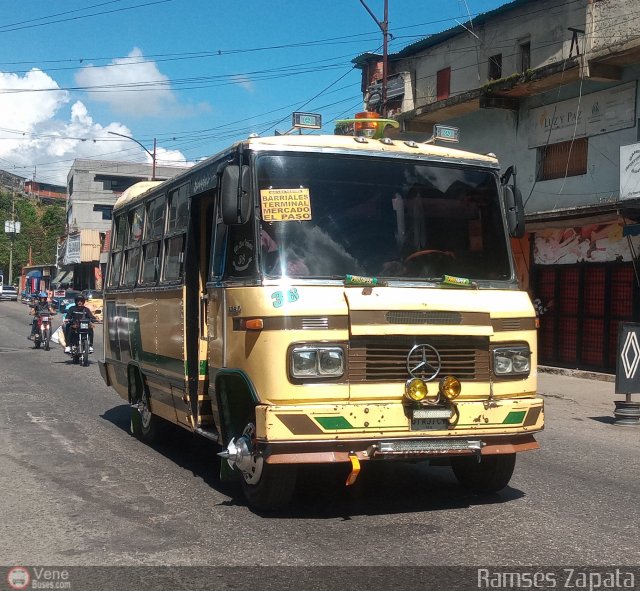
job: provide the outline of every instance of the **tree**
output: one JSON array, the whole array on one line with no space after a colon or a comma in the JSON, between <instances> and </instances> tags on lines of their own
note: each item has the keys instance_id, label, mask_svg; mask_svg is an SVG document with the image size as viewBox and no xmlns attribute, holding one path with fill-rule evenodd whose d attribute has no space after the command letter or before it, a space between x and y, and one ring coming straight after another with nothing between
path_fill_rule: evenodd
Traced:
<instances>
[{"instance_id":1,"label":"tree","mask_svg":"<svg viewBox=\"0 0 640 591\"><path fill-rule=\"evenodd\" d=\"M10 242L10 236L4 232L4 221L12 219L12 208L14 208L15 215L14 219L21 222L21 233L15 236L13 246L13 277L17 278L21 273L22 267L29 263L29 246L32 251L32 264L56 264L56 249L58 237L64 234L66 218L64 206L58 205L43 205L22 195L0 192L0 224L2 224L0 235L0 269L4 270L6 278L9 274Z\"/></svg>"}]
</instances>

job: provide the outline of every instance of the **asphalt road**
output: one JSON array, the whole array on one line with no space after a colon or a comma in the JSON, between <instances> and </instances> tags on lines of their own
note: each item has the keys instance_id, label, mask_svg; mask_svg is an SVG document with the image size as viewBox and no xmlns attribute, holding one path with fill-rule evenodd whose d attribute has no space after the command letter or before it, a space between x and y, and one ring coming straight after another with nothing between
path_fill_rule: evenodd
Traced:
<instances>
[{"instance_id":1,"label":"asphalt road","mask_svg":"<svg viewBox=\"0 0 640 591\"><path fill-rule=\"evenodd\" d=\"M27 338L29 318L24 304L0 301L0 564L122 565L566 565L640 565L640 431L611 425L614 399L612 383L545 374L540 375L540 389L547 398L547 429L539 438L543 449L520 455L510 487L490 498L478 498L460 489L448 468L412 464L366 465L355 488L346 490L328 470L306 469L289 510L269 518L250 511L236 490L218 482L216 446L177 428L171 442L150 448L129 435L129 408L100 379L97 362L102 353L102 327L96 330L96 351L88 368L74 366L58 346L48 352L33 349Z\"/></svg>"}]
</instances>

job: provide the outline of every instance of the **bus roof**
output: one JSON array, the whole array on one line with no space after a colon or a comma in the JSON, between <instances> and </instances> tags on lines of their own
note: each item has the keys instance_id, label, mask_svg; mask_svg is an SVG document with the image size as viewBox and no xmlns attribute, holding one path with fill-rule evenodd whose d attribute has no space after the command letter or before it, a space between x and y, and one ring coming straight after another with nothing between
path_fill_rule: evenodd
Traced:
<instances>
[{"instance_id":1,"label":"bus roof","mask_svg":"<svg viewBox=\"0 0 640 591\"><path fill-rule=\"evenodd\" d=\"M199 163L192 168L166 181L145 181L137 183L125 191L119 198L114 207L114 211L139 200L142 196L163 182L172 183L193 173L209 165L223 154L232 151L241 143L247 149L258 151L276 150L295 151L319 151L375 155L400 156L413 157L420 156L439 162L462 163L499 169L499 164L495 155L484 155L465 151L446 146L441 146L397 138L385 138L377 139L340 135L305 134L258 137L251 137L236 143L225 150Z\"/></svg>"},{"instance_id":2,"label":"bus roof","mask_svg":"<svg viewBox=\"0 0 640 591\"><path fill-rule=\"evenodd\" d=\"M245 140L247 147L258 149L262 147L266 149L291 148L320 148L344 151L397 154L413 156L418 155L439 159L443 158L453 160L473 161L480 165L489 166L495 168L499 166L496 156L483 155L452 148L448 146L442 146L406 140L400 137L396 138L383 138L377 139L357 137L348 135L321 135L307 134L305 135L287 135L263 137L256 137Z\"/></svg>"},{"instance_id":3,"label":"bus roof","mask_svg":"<svg viewBox=\"0 0 640 591\"><path fill-rule=\"evenodd\" d=\"M141 181L126 189L117 200L114 206L114 209L118 209L131 202L141 195L165 181Z\"/></svg>"}]
</instances>

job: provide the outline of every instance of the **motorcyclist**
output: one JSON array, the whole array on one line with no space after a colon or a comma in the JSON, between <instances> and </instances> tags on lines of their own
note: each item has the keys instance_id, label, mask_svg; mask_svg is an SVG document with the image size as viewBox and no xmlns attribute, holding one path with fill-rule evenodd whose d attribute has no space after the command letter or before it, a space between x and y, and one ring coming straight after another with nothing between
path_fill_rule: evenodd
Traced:
<instances>
[{"instance_id":1,"label":"motorcyclist","mask_svg":"<svg viewBox=\"0 0 640 591\"><path fill-rule=\"evenodd\" d=\"M48 300L48 294L44 291L40 291L31 306L29 314L34 316L32 323L30 335L27 339L32 340L38 329L38 317L40 313L47 312L51 315L55 315L55 311L52 307Z\"/></svg>"},{"instance_id":2,"label":"motorcyclist","mask_svg":"<svg viewBox=\"0 0 640 591\"><path fill-rule=\"evenodd\" d=\"M97 321L90 309L85 306L85 297L81 295L75 296L75 305L67 309L64 330L66 344L65 353L71 353L71 344L76 344L78 335L77 331L74 327L77 321L85 319L90 321L89 332L88 336L89 340L89 353L94 353L93 344L94 336L93 323Z\"/></svg>"}]
</instances>

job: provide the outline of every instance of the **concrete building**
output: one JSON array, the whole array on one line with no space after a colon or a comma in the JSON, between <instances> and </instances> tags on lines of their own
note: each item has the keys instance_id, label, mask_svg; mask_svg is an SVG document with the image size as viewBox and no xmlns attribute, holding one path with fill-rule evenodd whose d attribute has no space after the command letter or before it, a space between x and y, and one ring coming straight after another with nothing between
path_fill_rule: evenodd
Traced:
<instances>
[{"instance_id":1,"label":"concrete building","mask_svg":"<svg viewBox=\"0 0 640 591\"><path fill-rule=\"evenodd\" d=\"M606 371L615 370L618 324L627 321L640 321L640 290L636 268L640 228L640 137L637 84L640 74L640 3L635 0L516 0L453 28L425 38L389 56L389 89L386 110L405 130L430 135L435 122L460 127L462 149L498 155L504 169L515 163L519 187L525 202L527 237L515 245L521 281L534 297L541 298L544 309L539 337L539 361L546 364ZM353 61L363 72L363 99L368 110L380 110L382 56L364 53Z\"/></svg>"},{"instance_id":2,"label":"concrete building","mask_svg":"<svg viewBox=\"0 0 640 591\"><path fill-rule=\"evenodd\" d=\"M101 161L76 158L67 176L67 233L58 246L58 276L53 280L54 285L63 285L77 289L102 289L102 278L108 245L104 240L111 228L112 212L115 202L124 191L135 183L152 178L152 165L112 161ZM166 180L189 168L185 166L156 166L155 180Z\"/></svg>"}]
</instances>

